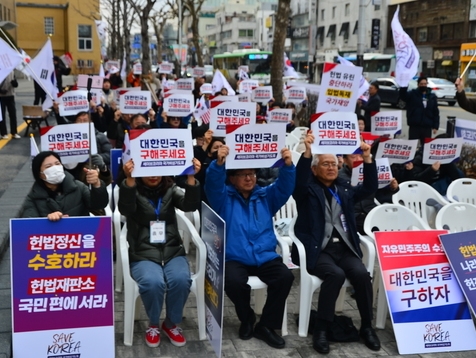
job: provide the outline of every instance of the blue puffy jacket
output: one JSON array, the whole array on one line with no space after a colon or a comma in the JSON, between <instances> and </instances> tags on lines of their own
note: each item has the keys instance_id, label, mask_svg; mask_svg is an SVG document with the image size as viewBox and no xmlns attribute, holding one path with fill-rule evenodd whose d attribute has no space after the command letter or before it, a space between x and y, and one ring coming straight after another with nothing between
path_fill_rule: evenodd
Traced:
<instances>
[{"instance_id":1,"label":"blue puffy jacket","mask_svg":"<svg viewBox=\"0 0 476 358\"><path fill-rule=\"evenodd\" d=\"M211 206L226 223L226 261L236 261L251 266L259 266L278 257L276 250L277 240L274 232L272 219L274 215L286 202L294 190L295 182L295 165L283 166L279 171L278 179L272 184L265 187L255 186L248 200L244 199L234 186L225 184L226 176L225 164L220 166L214 159L207 170L205 186L205 191Z\"/></svg>"}]
</instances>

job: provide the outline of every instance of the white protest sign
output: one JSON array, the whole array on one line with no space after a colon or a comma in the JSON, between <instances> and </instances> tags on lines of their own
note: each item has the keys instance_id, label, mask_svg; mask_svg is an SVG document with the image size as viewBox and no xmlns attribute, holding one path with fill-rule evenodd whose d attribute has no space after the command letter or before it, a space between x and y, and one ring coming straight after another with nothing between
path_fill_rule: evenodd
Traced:
<instances>
[{"instance_id":1,"label":"white protest sign","mask_svg":"<svg viewBox=\"0 0 476 358\"><path fill-rule=\"evenodd\" d=\"M167 80L166 82L165 80L164 86L164 90L169 90L176 89L176 81L172 80Z\"/></svg>"},{"instance_id":2,"label":"white protest sign","mask_svg":"<svg viewBox=\"0 0 476 358\"><path fill-rule=\"evenodd\" d=\"M87 91L83 90L76 90L74 91L69 91L65 92L62 96L58 98L59 104L59 114L62 116L73 116L80 112L84 111L89 112L89 104Z\"/></svg>"},{"instance_id":3,"label":"white protest sign","mask_svg":"<svg viewBox=\"0 0 476 358\"><path fill-rule=\"evenodd\" d=\"M158 70L159 74L171 74L173 71L174 67L173 63L160 63L159 66Z\"/></svg>"},{"instance_id":4,"label":"white protest sign","mask_svg":"<svg viewBox=\"0 0 476 358\"><path fill-rule=\"evenodd\" d=\"M378 145L378 149L376 154L376 158L388 158L390 165L395 163L400 164L406 163L410 161L414 158L418 144L418 139L412 140L392 139L385 141L382 139Z\"/></svg>"},{"instance_id":5,"label":"white protest sign","mask_svg":"<svg viewBox=\"0 0 476 358\"><path fill-rule=\"evenodd\" d=\"M125 88L117 88L114 93L114 99L117 104L119 104L121 95L122 95L130 91L139 91L142 89L139 87L129 87Z\"/></svg>"},{"instance_id":6,"label":"white protest sign","mask_svg":"<svg viewBox=\"0 0 476 358\"><path fill-rule=\"evenodd\" d=\"M468 120L464 119L456 118L455 123L455 137L463 138L464 144L472 146L476 146L476 122L472 120Z\"/></svg>"},{"instance_id":7,"label":"white protest sign","mask_svg":"<svg viewBox=\"0 0 476 358\"><path fill-rule=\"evenodd\" d=\"M352 112L329 112L325 113L318 113L311 116L311 128L315 137L314 143L310 147L313 154L352 154L360 149L360 136L358 126L358 122L356 114Z\"/></svg>"},{"instance_id":8,"label":"white protest sign","mask_svg":"<svg viewBox=\"0 0 476 358\"><path fill-rule=\"evenodd\" d=\"M110 60L105 63L105 69L106 71L110 71L112 67L120 68L120 65L119 61L114 60Z\"/></svg>"},{"instance_id":9,"label":"white protest sign","mask_svg":"<svg viewBox=\"0 0 476 358\"><path fill-rule=\"evenodd\" d=\"M171 96L172 95L179 94L186 95L190 95L190 91L174 89L167 91L164 96L166 98Z\"/></svg>"},{"instance_id":10,"label":"white protest sign","mask_svg":"<svg viewBox=\"0 0 476 358\"><path fill-rule=\"evenodd\" d=\"M251 102L251 93L242 93L238 94L234 97L237 97L239 103L240 102Z\"/></svg>"},{"instance_id":11,"label":"white protest sign","mask_svg":"<svg viewBox=\"0 0 476 358\"><path fill-rule=\"evenodd\" d=\"M259 81L257 80L244 80L239 83L239 92L242 93L252 93L253 89L258 88L259 86Z\"/></svg>"},{"instance_id":12,"label":"white protest sign","mask_svg":"<svg viewBox=\"0 0 476 358\"><path fill-rule=\"evenodd\" d=\"M100 105L102 101L102 97L103 99L105 95L102 89L98 89L94 88L96 89L91 89L90 93L91 95L91 102L92 100L95 104ZM113 91L112 89L111 91Z\"/></svg>"},{"instance_id":13,"label":"white protest sign","mask_svg":"<svg viewBox=\"0 0 476 358\"><path fill-rule=\"evenodd\" d=\"M151 95L149 91L130 91L120 96L120 111L125 114L131 114L144 113L148 111L152 106L151 99Z\"/></svg>"},{"instance_id":14,"label":"white protest sign","mask_svg":"<svg viewBox=\"0 0 476 358\"><path fill-rule=\"evenodd\" d=\"M463 138L435 138L424 144L423 151L423 164L432 164L438 161L442 164L452 163L460 157L461 151L463 144Z\"/></svg>"},{"instance_id":15,"label":"white protest sign","mask_svg":"<svg viewBox=\"0 0 476 358\"><path fill-rule=\"evenodd\" d=\"M237 96L236 95L230 96L226 96L220 95L212 98L212 101L227 102L238 102L239 100Z\"/></svg>"},{"instance_id":16,"label":"white protest sign","mask_svg":"<svg viewBox=\"0 0 476 358\"><path fill-rule=\"evenodd\" d=\"M170 129L160 128L162 129L134 130L130 130L130 144L131 158L134 162L134 169L132 173L132 177L163 176L169 176L194 174L193 159L194 155L191 132L189 129Z\"/></svg>"},{"instance_id":17,"label":"white protest sign","mask_svg":"<svg viewBox=\"0 0 476 358\"><path fill-rule=\"evenodd\" d=\"M383 112L381 111L376 113L371 116L371 134L380 136L385 135L390 135L392 136L401 132L402 126L402 111L399 110L395 111L387 111Z\"/></svg>"},{"instance_id":18,"label":"white protest sign","mask_svg":"<svg viewBox=\"0 0 476 358\"><path fill-rule=\"evenodd\" d=\"M203 67L194 67L192 70L192 74L191 72L192 77L201 77L205 76L205 68Z\"/></svg>"},{"instance_id":19,"label":"white protest sign","mask_svg":"<svg viewBox=\"0 0 476 358\"><path fill-rule=\"evenodd\" d=\"M135 63L133 66L133 73L134 75L138 75L142 74L142 64L140 63Z\"/></svg>"},{"instance_id":20,"label":"white protest sign","mask_svg":"<svg viewBox=\"0 0 476 358\"><path fill-rule=\"evenodd\" d=\"M164 110L168 116L177 117L185 117L189 115L193 112L195 108L194 103L194 96L191 94L174 94L165 98L164 99Z\"/></svg>"},{"instance_id":21,"label":"white protest sign","mask_svg":"<svg viewBox=\"0 0 476 358\"><path fill-rule=\"evenodd\" d=\"M176 89L180 90L189 91L191 92L194 88L194 80L191 78L187 79L178 79L176 82Z\"/></svg>"},{"instance_id":22,"label":"white protest sign","mask_svg":"<svg viewBox=\"0 0 476 358\"><path fill-rule=\"evenodd\" d=\"M389 185L393 177L392 174L390 164L387 158L380 158L375 160L377 169L378 181L378 188L380 189L385 187ZM362 184L364 178L363 173L363 161L356 161L352 170L351 185L356 186Z\"/></svg>"},{"instance_id":23,"label":"white protest sign","mask_svg":"<svg viewBox=\"0 0 476 358\"><path fill-rule=\"evenodd\" d=\"M362 67L353 66L348 66L332 63L325 63L321 83L321 90L318 99L316 113L336 111L349 112L354 112L356 105L362 72Z\"/></svg>"},{"instance_id":24,"label":"white protest sign","mask_svg":"<svg viewBox=\"0 0 476 358\"><path fill-rule=\"evenodd\" d=\"M252 101L260 103L266 103L273 98L273 95L272 86L262 86L256 88L252 90Z\"/></svg>"},{"instance_id":25,"label":"white protest sign","mask_svg":"<svg viewBox=\"0 0 476 358\"><path fill-rule=\"evenodd\" d=\"M89 148L90 144L89 137L89 133L91 133L91 154L97 154L97 145L95 135L95 130L93 124L83 123L76 124L68 124L51 127L41 127L41 151L53 151L59 154L63 164L68 164L84 162L89 158Z\"/></svg>"},{"instance_id":26,"label":"white protest sign","mask_svg":"<svg viewBox=\"0 0 476 358\"><path fill-rule=\"evenodd\" d=\"M256 104L251 102L227 102L211 101L211 107L210 129L213 130L213 135L219 137L224 137L226 134L226 125L235 125L256 124Z\"/></svg>"},{"instance_id":27,"label":"white protest sign","mask_svg":"<svg viewBox=\"0 0 476 358\"><path fill-rule=\"evenodd\" d=\"M286 101L288 103L297 103L299 104L306 100L307 96L306 92L306 88L302 87L292 87L284 91L286 92L285 93Z\"/></svg>"},{"instance_id":28,"label":"white protest sign","mask_svg":"<svg viewBox=\"0 0 476 358\"><path fill-rule=\"evenodd\" d=\"M104 78L99 76L90 76L82 74L79 74L77 78L77 87L79 88L83 88L87 89L88 83L89 78L91 78L91 88L103 89L103 84Z\"/></svg>"},{"instance_id":29,"label":"white protest sign","mask_svg":"<svg viewBox=\"0 0 476 358\"><path fill-rule=\"evenodd\" d=\"M213 94L213 87L211 83L204 83L200 88L200 93L203 94Z\"/></svg>"},{"instance_id":30,"label":"white protest sign","mask_svg":"<svg viewBox=\"0 0 476 358\"><path fill-rule=\"evenodd\" d=\"M285 147L286 127L279 124L269 124L265 125L257 124L250 125L226 126L226 143L230 150L225 164L227 169L260 168L265 168L278 167L284 164L281 157L281 149Z\"/></svg>"},{"instance_id":31,"label":"white protest sign","mask_svg":"<svg viewBox=\"0 0 476 358\"><path fill-rule=\"evenodd\" d=\"M267 117L267 123L282 123L286 124L291 122L293 113L293 109L274 108L276 109L272 109L268 110L266 115Z\"/></svg>"}]
</instances>

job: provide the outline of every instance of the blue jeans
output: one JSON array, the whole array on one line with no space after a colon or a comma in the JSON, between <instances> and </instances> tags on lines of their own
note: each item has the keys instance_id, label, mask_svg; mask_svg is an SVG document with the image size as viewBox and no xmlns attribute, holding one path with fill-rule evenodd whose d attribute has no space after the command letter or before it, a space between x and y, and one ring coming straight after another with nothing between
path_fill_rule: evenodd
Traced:
<instances>
[{"instance_id":1,"label":"blue jeans","mask_svg":"<svg viewBox=\"0 0 476 358\"><path fill-rule=\"evenodd\" d=\"M173 324L181 323L183 310L189 294L192 281L191 278L189 264L185 256L177 256L163 266L151 261L137 261L130 264L132 277L138 284L141 297L151 325L159 325L159 320L165 293L167 293L166 298L166 316Z\"/></svg>"}]
</instances>

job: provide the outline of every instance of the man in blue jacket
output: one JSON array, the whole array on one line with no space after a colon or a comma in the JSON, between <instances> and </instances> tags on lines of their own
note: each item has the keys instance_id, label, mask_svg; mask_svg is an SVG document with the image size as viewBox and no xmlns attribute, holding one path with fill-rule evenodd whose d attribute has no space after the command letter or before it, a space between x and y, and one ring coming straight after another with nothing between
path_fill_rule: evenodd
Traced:
<instances>
[{"instance_id":1,"label":"man in blue jacket","mask_svg":"<svg viewBox=\"0 0 476 358\"><path fill-rule=\"evenodd\" d=\"M218 151L218 158L212 162L207 170L205 191L211 207L226 221L225 291L234 304L237 315L241 323L239 330L239 337L244 340L254 337L263 340L269 345L275 348L284 348L286 341L273 330L281 328L286 300L294 279L293 275L276 252L277 239L274 232L272 217L286 202L294 190L295 180L295 168L292 162L291 152L287 149L280 151L284 166L279 169L278 179L272 184L262 188L256 184L256 169L225 170L225 161L230 149L224 145ZM256 276L268 285L266 302L260 320L253 329L256 318L250 304L251 289L247 282L249 276ZM226 186L227 177L231 184Z\"/></svg>"},{"instance_id":2,"label":"man in blue jacket","mask_svg":"<svg viewBox=\"0 0 476 358\"><path fill-rule=\"evenodd\" d=\"M313 348L324 355L330 352L327 332L334 317L335 305L344 281L347 277L355 289L355 297L361 318L360 334L369 349L380 350L380 342L371 325L373 316L372 307L373 292L371 278L362 261L362 253L354 213L354 203L376 192L378 188L377 170L370 153L370 146L362 141L361 147L364 164L364 179L362 185L353 187L338 177L337 157L332 154L320 154L312 157L311 145L314 141L314 136L310 130L304 140L306 148L297 165L296 186L293 196L296 201L298 214L294 229L296 235L305 247L307 260L307 270L312 274L322 279L318 302L316 323L313 329ZM293 258L296 258L296 251L293 246Z\"/></svg>"}]
</instances>

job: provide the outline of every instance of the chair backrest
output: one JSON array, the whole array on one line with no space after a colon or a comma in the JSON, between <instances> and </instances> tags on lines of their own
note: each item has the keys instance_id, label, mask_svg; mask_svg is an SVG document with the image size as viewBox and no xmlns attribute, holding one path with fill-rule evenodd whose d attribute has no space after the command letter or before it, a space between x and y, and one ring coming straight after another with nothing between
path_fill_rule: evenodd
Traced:
<instances>
[{"instance_id":1,"label":"chair backrest","mask_svg":"<svg viewBox=\"0 0 476 358\"><path fill-rule=\"evenodd\" d=\"M307 127L295 127L291 132L291 134L300 139L301 138L307 134L307 131L310 129Z\"/></svg>"},{"instance_id":2,"label":"chair backrest","mask_svg":"<svg viewBox=\"0 0 476 358\"><path fill-rule=\"evenodd\" d=\"M475 230L476 228L476 206L468 203L451 203L444 206L438 213L436 217L435 224L437 229L447 230L451 232L457 232Z\"/></svg>"},{"instance_id":3,"label":"chair backrest","mask_svg":"<svg viewBox=\"0 0 476 358\"><path fill-rule=\"evenodd\" d=\"M442 206L448 204L448 201L443 198L436 190L429 185L419 181L409 181L399 184L399 191L392 196L392 200L394 204L400 204L410 209L432 227L434 227L434 219L435 221L437 211L434 204Z\"/></svg>"},{"instance_id":4,"label":"chair backrest","mask_svg":"<svg viewBox=\"0 0 476 358\"><path fill-rule=\"evenodd\" d=\"M476 205L476 179L466 178L457 179L452 181L450 185L448 186L446 196L450 202L461 202Z\"/></svg>"},{"instance_id":5,"label":"chair backrest","mask_svg":"<svg viewBox=\"0 0 476 358\"><path fill-rule=\"evenodd\" d=\"M429 230L431 229L428 224L424 221L412 211L406 207L398 204L387 204L383 205L377 206L368 213L364 222L364 230L367 236L375 240L374 233L376 231L394 231L417 230Z\"/></svg>"},{"instance_id":6,"label":"chair backrest","mask_svg":"<svg viewBox=\"0 0 476 358\"><path fill-rule=\"evenodd\" d=\"M296 145L299 144L300 139L293 135L288 133L286 136L285 143L286 148L293 150Z\"/></svg>"},{"instance_id":7,"label":"chair backrest","mask_svg":"<svg viewBox=\"0 0 476 358\"><path fill-rule=\"evenodd\" d=\"M45 117L45 113L42 108L42 106L24 106L26 105L22 106L23 116L24 117L28 118L31 117L41 117L41 118Z\"/></svg>"}]
</instances>

